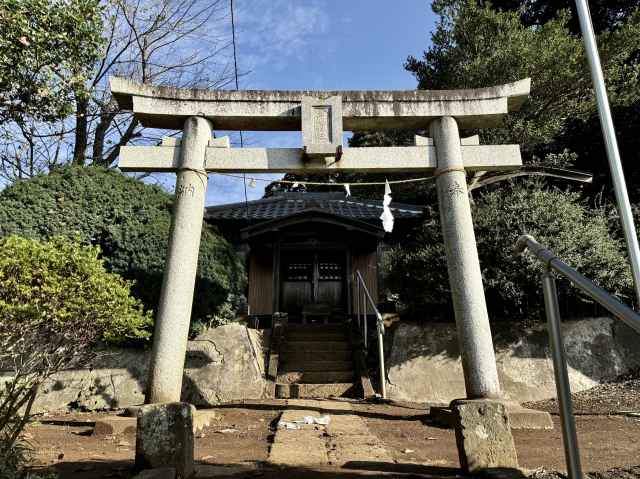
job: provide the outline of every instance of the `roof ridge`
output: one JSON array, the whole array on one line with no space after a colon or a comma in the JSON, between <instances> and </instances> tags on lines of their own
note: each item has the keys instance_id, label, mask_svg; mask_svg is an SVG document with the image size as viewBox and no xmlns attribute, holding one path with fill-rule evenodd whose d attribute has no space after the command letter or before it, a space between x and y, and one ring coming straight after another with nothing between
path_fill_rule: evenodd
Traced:
<instances>
[{"instance_id":1,"label":"roof ridge","mask_svg":"<svg viewBox=\"0 0 640 479\"><path fill-rule=\"evenodd\" d=\"M277 202L282 201L283 198L275 197L268 197L262 198L256 200L252 200L232 203L226 203L217 205L205 206L205 210L224 209L236 207L244 207L247 203L251 205L252 204L264 203Z\"/></svg>"},{"instance_id":2,"label":"roof ridge","mask_svg":"<svg viewBox=\"0 0 640 479\"><path fill-rule=\"evenodd\" d=\"M327 212L334 212L340 216L363 220L372 220L377 218L383 206L382 199L363 198L342 196L335 193L309 192L311 193L291 192L294 194L282 194L251 201L247 203L242 202L205 207L205 217L210 220L242 220L247 218L247 214L252 218L258 220L268 220L288 216L302 211L317 210L323 210ZM424 206L393 202L389 206L397 218L418 218L423 212Z\"/></svg>"}]
</instances>

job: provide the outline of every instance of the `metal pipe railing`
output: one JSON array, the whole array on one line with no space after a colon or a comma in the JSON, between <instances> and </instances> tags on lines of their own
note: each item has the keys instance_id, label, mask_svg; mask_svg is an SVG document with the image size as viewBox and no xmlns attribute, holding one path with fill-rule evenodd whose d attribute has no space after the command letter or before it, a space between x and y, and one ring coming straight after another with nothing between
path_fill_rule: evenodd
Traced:
<instances>
[{"instance_id":1,"label":"metal pipe railing","mask_svg":"<svg viewBox=\"0 0 640 479\"><path fill-rule=\"evenodd\" d=\"M613 122L597 44L587 0L576 0L577 15L581 30L586 54L590 68L591 74L606 152L611 174L617 206L627 246L636 295L636 301L640 302L640 250L623 170L614 126Z\"/></svg>"},{"instance_id":2,"label":"metal pipe railing","mask_svg":"<svg viewBox=\"0 0 640 479\"><path fill-rule=\"evenodd\" d=\"M565 348L562 335L556 283L552 271L567 279L577 288L592 298L626 324L640 333L640 315L603 289L599 287L565 263L535 240L532 236L524 235L518 239L515 249L518 254L528 251L543 263L545 267L541 277L554 369L554 373L559 406L567 471L570 479L582 479L582 473L575 422L573 411Z\"/></svg>"},{"instance_id":3,"label":"metal pipe railing","mask_svg":"<svg viewBox=\"0 0 640 479\"><path fill-rule=\"evenodd\" d=\"M363 314L363 334L364 346L365 350L368 349L368 324L367 320L368 312L368 306L366 300L366 294L364 290L366 287L363 282L361 287L362 291L363 289L361 297Z\"/></svg>"},{"instance_id":4,"label":"metal pipe railing","mask_svg":"<svg viewBox=\"0 0 640 479\"><path fill-rule=\"evenodd\" d=\"M580 290L592 298L622 321L628 326L640 333L640 315L619 300L559 259L553 253L546 249L530 235L523 235L518 239L515 250L520 253L527 249L550 269L558 273L570 281Z\"/></svg>"},{"instance_id":5,"label":"metal pipe railing","mask_svg":"<svg viewBox=\"0 0 640 479\"><path fill-rule=\"evenodd\" d=\"M355 303L356 309L356 317L358 325L358 329L362 328L361 327L360 303L360 285L358 281L356 281Z\"/></svg>"},{"instance_id":6,"label":"metal pipe railing","mask_svg":"<svg viewBox=\"0 0 640 479\"><path fill-rule=\"evenodd\" d=\"M383 344L384 324L382 316L378 310L370 294L362 276L359 270L356 270L356 282L358 285L358 289L362 288L363 294L364 318L363 325L364 347L367 348L367 337L368 333L367 326L367 318L368 306L370 305L376 317L376 325L378 340L378 344L379 364L380 374L381 394L383 399L386 399L386 383L385 372L384 349Z\"/></svg>"},{"instance_id":7,"label":"metal pipe railing","mask_svg":"<svg viewBox=\"0 0 640 479\"><path fill-rule=\"evenodd\" d=\"M582 479L582 472L579 453L577 434L573 412L570 385L567 366L566 354L560 324L560 316L555 278L549 270L545 270L541 275L547 321L552 353L555 380L561 419L564 450L568 474L570 479Z\"/></svg>"}]
</instances>

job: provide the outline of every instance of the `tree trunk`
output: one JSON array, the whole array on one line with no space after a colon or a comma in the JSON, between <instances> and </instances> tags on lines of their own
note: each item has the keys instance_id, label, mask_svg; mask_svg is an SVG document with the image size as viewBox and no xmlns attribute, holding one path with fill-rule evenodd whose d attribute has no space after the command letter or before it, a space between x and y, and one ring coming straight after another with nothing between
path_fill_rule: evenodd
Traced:
<instances>
[{"instance_id":1,"label":"tree trunk","mask_svg":"<svg viewBox=\"0 0 640 479\"><path fill-rule=\"evenodd\" d=\"M80 98L76 94L76 117L75 142L72 165L84 166L86 161L86 151L88 143L88 124L87 117L88 103L88 98L84 97Z\"/></svg>"},{"instance_id":2,"label":"tree trunk","mask_svg":"<svg viewBox=\"0 0 640 479\"><path fill-rule=\"evenodd\" d=\"M115 114L103 111L100 116L100 120L94 132L93 151L92 155L93 163L102 166L108 167L107 160L104 156L104 150L105 136L108 129L115 116Z\"/></svg>"},{"instance_id":3,"label":"tree trunk","mask_svg":"<svg viewBox=\"0 0 640 479\"><path fill-rule=\"evenodd\" d=\"M140 132L136 133L135 130L139 122L133 117L125 132L121 137L117 147L113 148L108 156L104 160L104 166L109 167L115 162L118 156L119 152L119 147L126 145L131 139L135 138L140 136Z\"/></svg>"}]
</instances>

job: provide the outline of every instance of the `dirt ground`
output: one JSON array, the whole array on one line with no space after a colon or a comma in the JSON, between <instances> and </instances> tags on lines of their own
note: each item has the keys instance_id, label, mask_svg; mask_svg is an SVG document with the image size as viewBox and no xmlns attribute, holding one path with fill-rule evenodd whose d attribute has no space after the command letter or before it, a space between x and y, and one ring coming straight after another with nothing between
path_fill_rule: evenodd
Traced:
<instances>
[{"instance_id":1,"label":"dirt ground","mask_svg":"<svg viewBox=\"0 0 640 479\"><path fill-rule=\"evenodd\" d=\"M27 437L35 448L34 469L53 469L60 474L60 479L71 478L75 479L107 477L118 478L131 478L135 452L135 434L97 437L92 435L94 421L107 413L77 413L65 415L44 416L27 428ZM262 403L259 409L243 408L241 404L216 407L219 416L214 423L197 434L195 442L195 458L201 464L228 464L261 463L267 460L271 437L281 410Z\"/></svg>"},{"instance_id":2,"label":"dirt ground","mask_svg":"<svg viewBox=\"0 0 640 479\"><path fill-rule=\"evenodd\" d=\"M371 415L367 419L367 423L371 430L382 439L397 461L427 462L448 467L455 467L459 465L453 430L438 427L421 411L414 409L359 405ZM640 464L640 418L620 416L590 416L582 415L575 418L579 437L583 467L585 471L602 471L616 467ZM553 415L554 429L533 431L529 430L513 430L520 466L530 470L542 468L552 470L564 470L564 456L559 416Z\"/></svg>"},{"instance_id":3,"label":"dirt ground","mask_svg":"<svg viewBox=\"0 0 640 479\"><path fill-rule=\"evenodd\" d=\"M603 384L587 390L572 394L573 409L576 414L599 415L627 415L636 413L640 414L640 378L634 378L612 383ZM551 399L527 404L528 407L546 411L557 414L558 412L558 404L556 399Z\"/></svg>"},{"instance_id":4,"label":"dirt ground","mask_svg":"<svg viewBox=\"0 0 640 479\"><path fill-rule=\"evenodd\" d=\"M27 436L36 449L35 468L58 471L61 479L106 478L132 478L135 447L135 435L96 437L91 435L93 422L103 413L79 413L56 416L44 416L28 427ZM387 471L432 477L434 472L451 477L457 475L458 459L453 431L436 426L427 415L428 409L415 404L377 404L354 402L352 407L393 456L394 464L388 465ZM285 401L266 400L221 405L216 408L218 419L196 436L195 457L199 464L246 467L247 472L239 477L312 477L309 471L274 471L264 467L278 418L285 407ZM613 470L610 474L591 476L600 479L612 477L640 478L640 462L640 418L626 415L586 414L581 410L576 419L584 470L597 472L621 468L629 471ZM513 431L521 466L540 479L558 477L542 471L565 470L559 417L555 415L553 431ZM618 404L604 404L600 401L598 410L610 412L613 406L618 409ZM316 477L349 477L344 474L317 472ZM640 409L639 404L630 402L622 407ZM545 406L553 412L553 402L548 402ZM375 471L364 471L361 475L369 475Z\"/></svg>"}]
</instances>

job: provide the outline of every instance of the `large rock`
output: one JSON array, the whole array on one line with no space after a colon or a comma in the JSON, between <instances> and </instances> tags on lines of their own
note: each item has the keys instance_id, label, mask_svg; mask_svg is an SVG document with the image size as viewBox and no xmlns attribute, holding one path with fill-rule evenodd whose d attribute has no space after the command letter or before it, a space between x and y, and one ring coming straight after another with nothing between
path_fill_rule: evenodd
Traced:
<instances>
[{"instance_id":1,"label":"large rock","mask_svg":"<svg viewBox=\"0 0 640 479\"><path fill-rule=\"evenodd\" d=\"M213 405L234 399L263 398L266 386L264 338L259 331L236 324L230 324L209 330L190 342L187 354L187 364L183 381L182 399L196 405L203 406Z\"/></svg>"},{"instance_id":2,"label":"large rock","mask_svg":"<svg viewBox=\"0 0 640 479\"><path fill-rule=\"evenodd\" d=\"M388 394L391 399L421 402L430 402L447 404L454 399L466 396L456 332L454 324L432 323L417 324L400 322L386 337L387 370L389 381ZM638 335L619 321L606 318L596 318L577 321L563 322L563 326L572 391L577 392L614 378L640 366L640 352L633 344L639 340ZM507 399L519 403L550 398L556 395L553 370L546 327L543 323L527 328L517 323L499 323L492 325L500 382Z\"/></svg>"},{"instance_id":3,"label":"large rock","mask_svg":"<svg viewBox=\"0 0 640 479\"><path fill-rule=\"evenodd\" d=\"M269 334L262 331L249 329L239 324L233 323L206 331L193 341L189 341L183 385L182 400L198 405L207 406L238 399L254 399L263 397L266 385L265 374L265 354L268 347ZM72 409L94 410L122 408L143 404L149 358L149 352L133 349L109 349L99 351L96 358L86 369L63 371L42 385L33 408L34 413ZM9 379L9 375L0 373L0 383Z\"/></svg>"}]
</instances>

